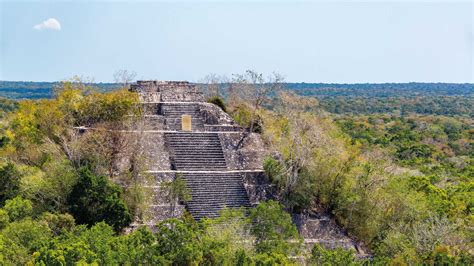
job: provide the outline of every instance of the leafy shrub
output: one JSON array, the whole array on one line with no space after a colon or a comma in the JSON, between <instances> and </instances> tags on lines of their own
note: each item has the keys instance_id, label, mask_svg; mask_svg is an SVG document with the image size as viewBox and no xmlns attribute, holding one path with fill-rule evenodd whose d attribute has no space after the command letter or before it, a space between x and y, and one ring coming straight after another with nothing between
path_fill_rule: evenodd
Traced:
<instances>
[{"instance_id":1,"label":"leafy shrub","mask_svg":"<svg viewBox=\"0 0 474 266\"><path fill-rule=\"evenodd\" d=\"M293 240L298 240L298 233L296 227L293 223L290 214L284 211L282 205L275 201L267 201L261 203L250 211L250 217L253 222L253 226L251 230L252 234L256 237L256 251L259 253L267 253L289 255L298 251L299 242Z\"/></svg>"},{"instance_id":2,"label":"leafy shrub","mask_svg":"<svg viewBox=\"0 0 474 266\"><path fill-rule=\"evenodd\" d=\"M117 232L130 223L132 219L131 215L121 196L122 194L121 188L111 182L104 176L96 176L87 168L80 169L80 176L78 182L74 187L68 198L68 202L71 213L79 224L86 224L91 226L98 222L103 221L112 226Z\"/></svg>"},{"instance_id":3,"label":"leafy shrub","mask_svg":"<svg viewBox=\"0 0 474 266\"><path fill-rule=\"evenodd\" d=\"M13 163L8 163L0 168L0 206L4 204L6 200L14 198L18 194L20 187L20 174Z\"/></svg>"},{"instance_id":4,"label":"leafy shrub","mask_svg":"<svg viewBox=\"0 0 474 266\"><path fill-rule=\"evenodd\" d=\"M311 262L317 265L333 265L337 266L358 265L362 265L359 263L357 263L354 253L355 252L351 250L347 250L340 248L332 249L334 250L326 249L319 244L315 244L311 251Z\"/></svg>"},{"instance_id":5,"label":"leafy shrub","mask_svg":"<svg viewBox=\"0 0 474 266\"><path fill-rule=\"evenodd\" d=\"M254 114L255 116L252 122L252 110L244 105L239 105L232 111L231 115L236 122L238 124L249 129L252 128L252 123L253 121L253 132L258 133L262 133L263 129L262 125L263 123L262 119L258 114Z\"/></svg>"},{"instance_id":6,"label":"leafy shrub","mask_svg":"<svg viewBox=\"0 0 474 266\"><path fill-rule=\"evenodd\" d=\"M202 260L203 254L202 247L198 241L198 231L194 230L189 224L182 220L176 219L169 219L160 223L157 227L157 231L156 235L157 241L157 247L161 255L166 259L173 262L173 264L180 265L188 265L196 263L197 264Z\"/></svg>"},{"instance_id":7,"label":"leafy shrub","mask_svg":"<svg viewBox=\"0 0 474 266\"><path fill-rule=\"evenodd\" d=\"M214 104L218 106L225 112L227 112L225 103L223 98L219 96L213 96L208 99L207 100L208 103L210 103Z\"/></svg>"},{"instance_id":8,"label":"leafy shrub","mask_svg":"<svg viewBox=\"0 0 474 266\"><path fill-rule=\"evenodd\" d=\"M22 219L27 217L31 215L33 211L33 209L31 201L24 199L19 196L18 196L13 199L9 200L6 201L3 209L8 213L10 220L10 221L14 221Z\"/></svg>"},{"instance_id":9,"label":"leafy shrub","mask_svg":"<svg viewBox=\"0 0 474 266\"><path fill-rule=\"evenodd\" d=\"M283 167L280 163L280 162L275 159L271 157L266 157L263 162L263 167L267 176L269 177L272 182L278 185L281 181L281 177L283 169Z\"/></svg>"},{"instance_id":10,"label":"leafy shrub","mask_svg":"<svg viewBox=\"0 0 474 266\"><path fill-rule=\"evenodd\" d=\"M0 229L4 228L7 224L8 226L9 220L9 216L7 211L3 209L0 209Z\"/></svg>"}]
</instances>

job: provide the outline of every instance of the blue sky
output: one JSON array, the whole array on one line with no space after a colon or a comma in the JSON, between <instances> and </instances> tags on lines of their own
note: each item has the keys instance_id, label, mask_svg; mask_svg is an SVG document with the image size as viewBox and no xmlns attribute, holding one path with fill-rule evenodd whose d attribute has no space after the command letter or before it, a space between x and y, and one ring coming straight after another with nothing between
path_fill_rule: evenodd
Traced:
<instances>
[{"instance_id":1,"label":"blue sky","mask_svg":"<svg viewBox=\"0 0 474 266\"><path fill-rule=\"evenodd\" d=\"M197 81L209 73L229 75L251 69L264 73L279 72L292 82L328 82L343 83L366 82L474 82L474 44L473 21L474 6L472 2L398 2L372 1L368 2L282 1L211 1L140 2L136 1L75 1L0 1L0 80L56 81L78 75L92 77L97 81L110 82L116 69L127 69L135 71L139 79L187 80Z\"/></svg>"}]
</instances>

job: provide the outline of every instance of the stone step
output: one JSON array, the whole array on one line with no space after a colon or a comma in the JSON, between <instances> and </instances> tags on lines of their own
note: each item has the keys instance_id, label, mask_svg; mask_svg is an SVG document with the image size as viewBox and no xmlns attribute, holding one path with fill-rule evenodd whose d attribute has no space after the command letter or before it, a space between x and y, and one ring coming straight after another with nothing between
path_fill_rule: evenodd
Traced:
<instances>
[{"instance_id":1,"label":"stone step","mask_svg":"<svg viewBox=\"0 0 474 266\"><path fill-rule=\"evenodd\" d=\"M222 149L219 143L199 142L195 143L181 142L168 142L168 144L170 144L174 146L173 148L178 149L178 148L183 149L185 148L190 149L198 149L196 150L205 149L218 149L222 151Z\"/></svg>"},{"instance_id":2,"label":"stone step","mask_svg":"<svg viewBox=\"0 0 474 266\"><path fill-rule=\"evenodd\" d=\"M182 169L184 168L189 171L201 171L205 170L210 171L216 171L227 170L227 167L225 166L212 166L208 165L202 166L194 166L180 165L176 165L176 168L180 168Z\"/></svg>"},{"instance_id":3,"label":"stone step","mask_svg":"<svg viewBox=\"0 0 474 266\"><path fill-rule=\"evenodd\" d=\"M223 154L222 148L213 146L209 147L204 146L201 150L201 148L188 146L175 146L171 152L181 153L185 153L204 154Z\"/></svg>"},{"instance_id":4,"label":"stone step","mask_svg":"<svg viewBox=\"0 0 474 266\"><path fill-rule=\"evenodd\" d=\"M181 173L180 175L186 182L191 191L192 200L187 203L186 205L191 214L197 219L205 217L216 217L221 209L228 207L250 207L250 202L241 177L239 173L227 173L223 172L215 173L210 172L208 173ZM166 133L165 138L170 151L170 158L175 169L180 170L205 170L207 171L228 169L222 148L218 133Z\"/></svg>"},{"instance_id":5,"label":"stone step","mask_svg":"<svg viewBox=\"0 0 474 266\"><path fill-rule=\"evenodd\" d=\"M201 169L205 169L206 167L210 169L214 169L218 168L221 169L225 169L227 168L225 163L208 163L210 164L200 163L192 164L188 163L176 162L173 164L177 167L175 168L182 168L191 169L189 168L197 169L197 168Z\"/></svg>"},{"instance_id":6,"label":"stone step","mask_svg":"<svg viewBox=\"0 0 474 266\"><path fill-rule=\"evenodd\" d=\"M179 149L177 148L185 149L183 148L194 149L198 149L199 151L199 148L204 149L217 149L222 150L221 146L217 143L201 142L194 143L182 142L167 142L175 147L172 148Z\"/></svg>"},{"instance_id":7,"label":"stone step","mask_svg":"<svg viewBox=\"0 0 474 266\"><path fill-rule=\"evenodd\" d=\"M222 209L227 207L231 208L238 207L250 207L250 204L247 193L243 185L242 178L239 173L183 173L182 176L186 181L188 186L192 192L192 200L186 204L188 210L197 220L206 217L217 217Z\"/></svg>"},{"instance_id":8,"label":"stone step","mask_svg":"<svg viewBox=\"0 0 474 266\"><path fill-rule=\"evenodd\" d=\"M213 149L217 149L222 151L222 147L218 144L217 143L213 144L205 143L192 143L194 144L183 142L168 142L168 144L172 145L174 149L182 149L186 148L187 149L202 150Z\"/></svg>"},{"instance_id":9,"label":"stone step","mask_svg":"<svg viewBox=\"0 0 474 266\"><path fill-rule=\"evenodd\" d=\"M199 112L199 106L196 104L169 103L160 103L159 114L162 114L166 119L165 123L168 130L182 130L182 115L191 115L191 120L192 130L197 130L199 131L204 130L204 120L203 116Z\"/></svg>"},{"instance_id":10,"label":"stone step","mask_svg":"<svg viewBox=\"0 0 474 266\"><path fill-rule=\"evenodd\" d=\"M204 164L208 165L211 164L221 164L226 165L226 164L225 160L219 159L215 159L199 158L195 158L189 157L176 159L178 158L171 156L172 161L176 163L185 164L191 164L195 165Z\"/></svg>"},{"instance_id":11,"label":"stone step","mask_svg":"<svg viewBox=\"0 0 474 266\"><path fill-rule=\"evenodd\" d=\"M218 161L200 160L184 160L176 159L172 158L174 163L190 165L197 165L195 166L202 165L208 165L219 164L226 165L226 162L223 160Z\"/></svg>"},{"instance_id":12,"label":"stone step","mask_svg":"<svg viewBox=\"0 0 474 266\"><path fill-rule=\"evenodd\" d=\"M251 205L247 205L245 201L239 201L234 203L230 202L220 201L211 201L207 200L205 203L200 201L194 201L192 200L186 203L187 207L190 210L198 210L212 212L218 212L225 207L248 207Z\"/></svg>"},{"instance_id":13,"label":"stone step","mask_svg":"<svg viewBox=\"0 0 474 266\"><path fill-rule=\"evenodd\" d=\"M216 135L216 133L212 132L181 132L177 133L167 133L168 136L172 138L173 137L186 137L184 136L193 137L199 137L208 136L212 137Z\"/></svg>"},{"instance_id":14,"label":"stone step","mask_svg":"<svg viewBox=\"0 0 474 266\"><path fill-rule=\"evenodd\" d=\"M189 115L197 117L201 116L200 115L198 112L194 111L189 111L183 110L181 111L172 112L168 111L163 111L162 114L167 117L181 117L183 115Z\"/></svg>"},{"instance_id":15,"label":"stone step","mask_svg":"<svg viewBox=\"0 0 474 266\"><path fill-rule=\"evenodd\" d=\"M170 152L172 154L176 154L183 155L190 154L196 156L206 155L217 156L221 158L224 158L223 153L221 149L214 149L210 150L202 149L197 149L179 148L181 149L176 149Z\"/></svg>"},{"instance_id":16,"label":"stone step","mask_svg":"<svg viewBox=\"0 0 474 266\"><path fill-rule=\"evenodd\" d=\"M206 141L220 143L220 140L218 139L207 136L199 136L195 137L187 136L181 136L177 137L173 137L169 138L169 141L174 142L196 142L201 141L199 142Z\"/></svg>"},{"instance_id":17,"label":"stone step","mask_svg":"<svg viewBox=\"0 0 474 266\"><path fill-rule=\"evenodd\" d=\"M195 184L221 184L231 186L241 186L241 180L237 179L220 179L214 178L214 179L194 178L186 178L187 181L190 185Z\"/></svg>"},{"instance_id":18,"label":"stone step","mask_svg":"<svg viewBox=\"0 0 474 266\"><path fill-rule=\"evenodd\" d=\"M193 195L192 201L198 201L203 202L201 201L212 202L235 202L239 204L243 203L242 202L246 203L249 199L244 195L239 195L243 192L239 190L239 191L235 190L237 191L230 191L227 193L217 193L211 192L213 193L197 193L193 191L192 197Z\"/></svg>"},{"instance_id":19,"label":"stone step","mask_svg":"<svg viewBox=\"0 0 474 266\"><path fill-rule=\"evenodd\" d=\"M226 195L230 195L236 192L241 192L243 188L236 186L232 187L226 186L217 186L213 188L215 188L212 192L213 195L220 195L218 194ZM197 184L193 185L192 184L188 184L188 186L192 188L194 193L196 193L196 195L204 194L208 196L210 196L208 192L209 192L210 187L199 189L201 188L201 184Z\"/></svg>"},{"instance_id":20,"label":"stone step","mask_svg":"<svg viewBox=\"0 0 474 266\"><path fill-rule=\"evenodd\" d=\"M225 162L225 160L222 155L222 154L215 153L217 154L209 154L211 153L206 154L202 154L202 153L198 154L180 153L172 153L170 156L173 161L181 161L185 162L190 161L188 162L196 161L205 162L210 161L208 162L214 161L218 161Z\"/></svg>"}]
</instances>

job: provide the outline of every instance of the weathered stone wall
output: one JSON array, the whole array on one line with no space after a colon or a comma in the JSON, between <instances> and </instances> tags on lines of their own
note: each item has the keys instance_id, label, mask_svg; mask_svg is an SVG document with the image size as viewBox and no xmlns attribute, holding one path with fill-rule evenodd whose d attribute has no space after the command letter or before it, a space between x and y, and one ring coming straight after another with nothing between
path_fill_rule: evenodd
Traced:
<instances>
[{"instance_id":1,"label":"weathered stone wall","mask_svg":"<svg viewBox=\"0 0 474 266\"><path fill-rule=\"evenodd\" d=\"M267 154L267 152L261 139L259 134L253 133L250 134L242 132L231 132L227 133L221 132L219 135L227 165L230 170L254 170L263 168L263 160Z\"/></svg>"},{"instance_id":2,"label":"weathered stone wall","mask_svg":"<svg viewBox=\"0 0 474 266\"><path fill-rule=\"evenodd\" d=\"M166 102L204 102L204 97L201 91L193 85L189 85L185 86L167 87L160 88L161 92L161 101Z\"/></svg>"},{"instance_id":3,"label":"weathered stone wall","mask_svg":"<svg viewBox=\"0 0 474 266\"><path fill-rule=\"evenodd\" d=\"M139 81L135 84L131 84L130 89L132 91L140 93L140 101L145 102L204 102L204 95L195 85L185 81L161 81L154 80L150 81Z\"/></svg>"},{"instance_id":4,"label":"weathered stone wall","mask_svg":"<svg viewBox=\"0 0 474 266\"><path fill-rule=\"evenodd\" d=\"M304 242L309 249L315 244L319 244L326 248L330 249L341 248L354 251L358 257L364 258L365 257L370 257L368 250L360 243L351 237L339 226L336 223L330 215L321 213L313 213L309 214L294 214L292 218L298 229L300 236L304 238Z\"/></svg>"},{"instance_id":5,"label":"weathered stone wall","mask_svg":"<svg viewBox=\"0 0 474 266\"><path fill-rule=\"evenodd\" d=\"M243 179L244 185L246 189L249 196L250 203L254 206L263 201L272 199L276 199L276 190L275 186L271 184L264 172L242 172L241 174Z\"/></svg>"},{"instance_id":6,"label":"weathered stone wall","mask_svg":"<svg viewBox=\"0 0 474 266\"><path fill-rule=\"evenodd\" d=\"M157 223L168 218L179 217L185 212L185 205L176 202L174 208L167 197L167 192L162 189L162 183L172 181L175 177L175 172L163 172L145 173L142 174L142 180L144 180L143 187L145 191L145 199L147 206L140 218L136 217L132 227L136 227L142 225L148 225L152 230Z\"/></svg>"},{"instance_id":7,"label":"weathered stone wall","mask_svg":"<svg viewBox=\"0 0 474 266\"><path fill-rule=\"evenodd\" d=\"M204 102L199 104L199 106L200 112L204 119L205 124L212 125L236 125L233 119L219 107L213 104Z\"/></svg>"},{"instance_id":8,"label":"weathered stone wall","mask_svg":"<svg viewBox=\"0 0 474 266\"><path fill-rule=\"evenodd\" d=\"M142 142L143 154L146 159L147 157L147 162L148 170L151 171L170 170L170 163L168 150L165 145L164 134L160 132L144 132Z\"/></svg>"},{"instance_id":9,"label":"weathered stone wall","mask_svg":"<svg viewBox=\"0 0 474 266\"><path fill-rule=\"evenodd\" d=\"M161 100L161 93L157 92L143 92L139 94L139 98L141 102L146 102L153 103L160 102Z\"/></svg>"}]
</instances>

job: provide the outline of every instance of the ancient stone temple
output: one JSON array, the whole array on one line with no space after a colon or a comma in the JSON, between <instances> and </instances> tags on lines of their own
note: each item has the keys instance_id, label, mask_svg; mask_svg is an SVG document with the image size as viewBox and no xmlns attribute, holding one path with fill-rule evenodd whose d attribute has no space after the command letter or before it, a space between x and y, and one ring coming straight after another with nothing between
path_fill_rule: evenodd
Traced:
<instances>
[{"instance_id":1,"label":"ancient stone temple","mask_svg":"<svg viewBox=\"0 0 474 266\"><path fill-rule=\"evenodd\" d=\"M216 217L223 208L252 207L261 201L272 197L272 187L266 179L262 168L264 159L267 153L259 134L246 134L243 128L236 124L230 116L214 104L206 103L203 94L195 85L181 81L139 81L135 84L132 84L130 90L138 93L144 110L140 131L142 147L147 161L147 174L152 176L145 186L153 191L152 200L148 212L144 219L135 221L132 227L143 225L153 226L163 219L180 216L186 208L197 221L204 217ZM319 243L331 248L342 247L355 250L361 254L357 244L344 233L328 215L295 215L293 219L306 243L310 245ZM182 177L191 191L192 200L176 205L167 200L160 184L172 180L178 176Z\"/></svg>"},{"instance_id":2,"label":"ancient stone temple","mask_svg":"<svg viewBox=\"0 0 474 266\"><path fill-rule=\"evenodd\" d=\"M160 220L171 217L180 216L185 207L197 220L206 217L216 217L222 208L249 207L266 197L264 182L259 182L263 177L262 162L265 152L262 141L257 134L245 134L240 126L235 124L231 117L215 105L205 102L203 94L191 83L179 81L139 81L131 86L131 90L139 93L141 101L144 107L143 128L143 139L145 154L148 159L148 173L154 176L152 183L146 186L154 189L153 203L150 207L150 219L145 221L137 221L135 225L144 224L155 224ZM160 191L160 182L172 180L178 175L185 180L191 191L192 200L173 209Z\"/></svg>"}]
</instances>

